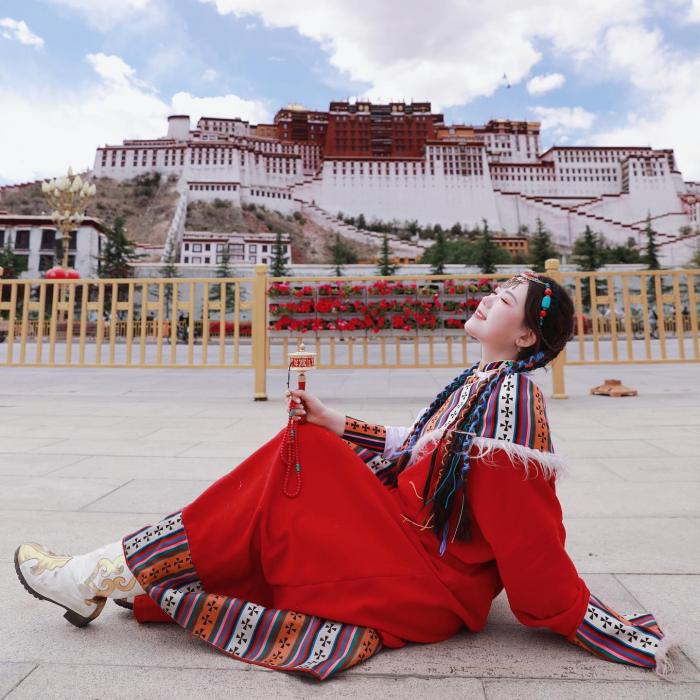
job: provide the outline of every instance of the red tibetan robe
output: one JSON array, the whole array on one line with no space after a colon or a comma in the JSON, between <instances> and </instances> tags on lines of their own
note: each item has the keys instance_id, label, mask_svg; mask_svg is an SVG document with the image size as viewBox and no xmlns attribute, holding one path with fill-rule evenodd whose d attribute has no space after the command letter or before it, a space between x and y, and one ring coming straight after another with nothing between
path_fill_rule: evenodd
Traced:
<instances>
[{"instance_id":1,"label":"red tibetan robe","mask_svg":"<svg viewBox=\"0 0 700 700\"><path fill-rule=\"evenodd\" d=\"M447 639L465 627L476 633L484 627L494 597L505 587L511 608L520 622L571 637L581 623L590 595L564 548L565 533L555 487L555 462L541 390L526 376L517 374L515 382L500 384L484 420L493 423L479 429L471 449L468 496L474 528L470 542L451 541L442 557L434 531L423 528L422 493L432 451L429 438L469 407L469 396L477 382L487 380L500 363L492 363L455 390L424 429L425 452L398 476L398 488L387 487L376 476L393 464L391 457L409 429L369 424L347 416L343 438L310 423L298 426L302 486L298 497L283 494L285 466L280 458L283 430L169 519L124 538L126 562L149 594L135 600L135 614L140 620L164 619L163 612L196 635L240 659L286 670L306 670L320 678L364 660L382 646L401 647L408 641L430 643ZM291 615L310 616L292 640L300 655L280 651L281 626ZM334 640L335 657L324 655L318 626L325 620L342 623L334 633L345 635L342 653ZM254 648L240 630L244 613L260 628L258 607L267 616ZM307 633L316 635L306 648L299 637ZM312 659L328 659L323 667ZM530 458L527 466L517 456Z\"/></svg>"}]
</instances>

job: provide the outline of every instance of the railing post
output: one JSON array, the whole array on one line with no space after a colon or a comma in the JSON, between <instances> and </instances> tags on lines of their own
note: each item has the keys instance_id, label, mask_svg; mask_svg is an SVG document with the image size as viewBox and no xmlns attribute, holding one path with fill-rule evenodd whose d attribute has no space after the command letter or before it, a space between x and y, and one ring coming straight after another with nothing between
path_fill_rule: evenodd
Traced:
<instances>
[{"instance_id":1,"label":"railing post","mask_svg":"<svg viewBox=\"0 0 700 700\"><path fill-rule=\"evenodd\" d=\"M558 399L564 399L568 398L565 389L565 374L564 372L566 360L566 348L564 348L554 360L552 363L553 377L552 375L553 392L552 397ZM560 264L558 258L550 258L545 261L545 274L561 285L563 284L563 278L560 269Z\"/></svg>"},{"instance_id":2,"label":"railing post","mask_svg":"<svg viewBox=\"0 0 700 700\"><path fill-rule=\"evenodd\" d=\"M254 371L254 401L267 401L266 388L266 375L268 351L267 342L267 265L259 263L255 265L252 295L252 322L251 326L252 360Z\"/></svg>"}]
</instances>

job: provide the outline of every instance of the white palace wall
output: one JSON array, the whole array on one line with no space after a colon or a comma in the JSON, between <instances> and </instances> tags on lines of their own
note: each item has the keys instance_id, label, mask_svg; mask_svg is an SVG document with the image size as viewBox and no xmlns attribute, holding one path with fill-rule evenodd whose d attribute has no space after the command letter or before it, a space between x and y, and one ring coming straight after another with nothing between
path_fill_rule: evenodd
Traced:
<instances>
[{"instance_id":1,"label":"white palace wall","mask_svg":"<svg viewBox=\"0 0 700 700\"><path fill-rule=\"evenodd\" d=\"M305 204L314 204L330 214L363 215L369 220L416 220L422 225L479 225L485 218L492 230L514 233L524 224L533 230L539 217L559 244L569 247L588 225L614 243L625 243L630 236L641 243L644 221L649 213L661 242L678 238L679 227L700 225L700 184L686 183L675 169L673 151L644 148L555 148L540 154L535 152L535 143L487 137L485 142L451 140L427 141L424 158L384 159L326 158L315 172L309 169L319 156L318 148L251 136L245 124L211 121L209 129L227 130L226 134L193 130L185 140L185 117L174 118L167 138L150 141L135 140L96 150L94 175L125 179L145 173L175 174L187 183L187 200L224 199L238 205L252 202L289 214ZM664 245L660 251L662 260L683 265L697 247L697 239Z\"/></svg>"}]
</instances>

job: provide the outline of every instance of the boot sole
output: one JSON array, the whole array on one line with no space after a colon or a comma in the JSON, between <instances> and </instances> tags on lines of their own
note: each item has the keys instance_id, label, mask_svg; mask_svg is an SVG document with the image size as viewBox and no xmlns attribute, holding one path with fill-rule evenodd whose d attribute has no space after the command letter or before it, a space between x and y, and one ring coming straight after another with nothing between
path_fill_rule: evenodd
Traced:
<instances>
[{"instance_id":1,"label":"boot sole","mask_svg":"<svg viewBox=\"0 0 700 700\"><path fill-rule=\"evenodd\" d=\"M128 602L126 599L112 599L113 603L118 606L126 609L133 610L134 606L133 603Z\"/></svg>"},{"instance_id":2,"label":"boot sole","mask_svg":"<svg viewBox=\"0 0 700 700\"><path fill-rule=\"evenodd\" d=\"M16 550L14 554L14 563L16 573L22 585L28 593L40 600L51 602L67 610L63 617L70 623L77 627L84 627L97 617L100 613L106 602L106 598L100 598L93 600L98 606L91 616L87 617L81 615L77 612L54 600L41 595L30 586L26 580L20 568L18 561L18 556L21 545Z\"/></svg>"}]
</instances>

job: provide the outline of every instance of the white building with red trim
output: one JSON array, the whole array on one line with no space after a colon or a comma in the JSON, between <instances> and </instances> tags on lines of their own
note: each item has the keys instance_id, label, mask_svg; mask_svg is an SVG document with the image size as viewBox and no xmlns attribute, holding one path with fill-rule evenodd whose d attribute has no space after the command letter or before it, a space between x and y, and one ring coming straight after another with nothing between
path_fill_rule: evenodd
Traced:
<instances>
[{"instance_id":1,"label":"white building with red trim","mask_svg":"<svg viewBox=\"0 0 700 700\"><path fill-rule=\"evenodd\" d=\"M311 111L297 105L279 110L273 125L252 125L240 119L201 118L193 130L188 115L171 115L166 136L152 140L128 140L122 144L97 148L94 174L121 179L152 171L179 175L181 192L190 200L226 199L237 205L253 203L286 213L299 210L314 218L321 211L327 226L337 213L386 220L416 220L421 224L475 226L486 218L492 230L515 233L524 225L533 230L539 217L561 247L570 248L587 225L614 243L644 244L644 224L648 215L658 235L660 259L667 265L684 265L698 248L700 224L700 184L684 181L671 148L556 146L540 152L540 123L494 120L483 126L444 125L441 114L432 113L429 103L376 105L360 101L355 103L333 102L328 112Z\"/></svg>"},{"instance_id":2,"label":"white building with red trim","mask_svg":"<svg viewBox=\"0 0 700 700\"><path fill-rule=\"evenodd\" d=\"M224 250L228 247L230 266L234 267L240 263L254 264L258 263L271 264L273 259L273 253L276 237L276 233L246 233L230 232L186 231L183 235L180 251L179 263L188 265L218 265L223 262ZM292 259L290 236L282 233L283 250L287 263L291 263Z\"/></svg>"},{"instance_id":3,"label":"white building with red trim","mask_svg":"<svg viewBox=\"0 0 700 700\"><path fill-rule=\"evenodd\" d=\"M57 255L61 247L56 245L60 234L49 216L33 215L19 215L0 210L0 248L9 247L19 259L22 271L19 278L34 279L42 277L44 272L54 266L62 264L62 257ZM103 248L105 237L103 223L87 216L76 230L72 231L69 246L68 264L70 268L77 270L82 278L97 277L98 260Z\"/></svg>"}]
</instances>

